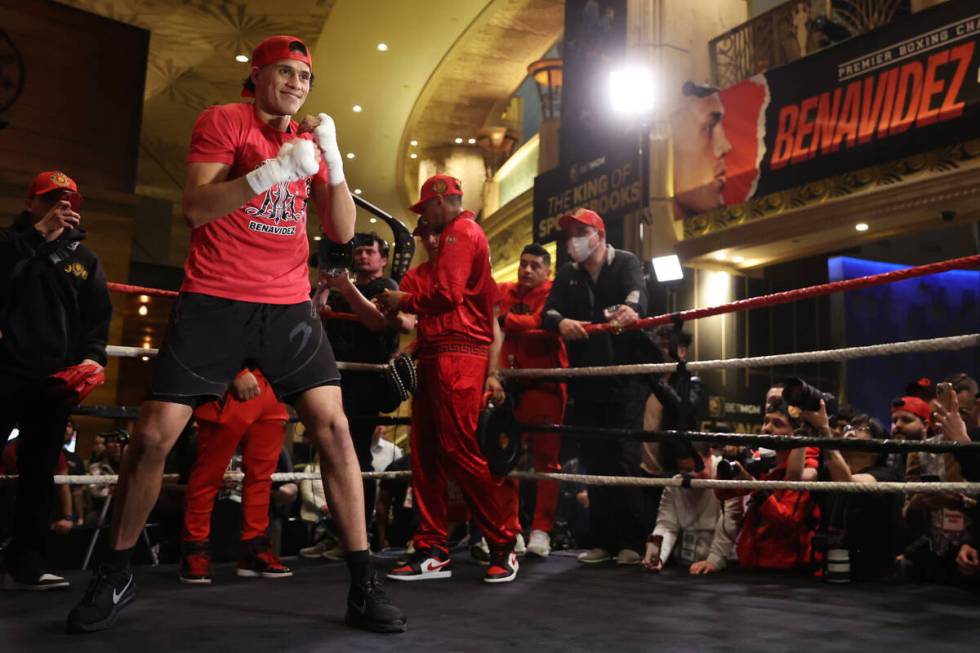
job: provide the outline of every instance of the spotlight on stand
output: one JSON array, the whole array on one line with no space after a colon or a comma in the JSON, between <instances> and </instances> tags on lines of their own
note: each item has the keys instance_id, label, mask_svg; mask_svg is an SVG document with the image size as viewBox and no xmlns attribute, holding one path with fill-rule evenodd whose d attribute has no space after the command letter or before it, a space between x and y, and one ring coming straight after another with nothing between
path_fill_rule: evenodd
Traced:
<instances>
[{"instance_id":1,"label":"spotlight on stand","mask_svg":"<svg viewBox=\"0 0 980 653\"><path fill-rule=\"evenodd\" d=\"M653 71L648 67L637 65L631 65L610 72L609 81L610 104L614 112L625 115L639 116L651 112L657 104L657 96Z\"/></svg>"},{"instance_id":2,"label":"spotlight on stand","mask_svg":"<svg viewBox=\"0 0 980 653\"><path fill-rule=\"evenodd\" d=\"M653 266L655 275L658 282L663 283L663 282L676 281L683 279L683 271L678 256L674 254L653 258L651 262Z\"/></svg>"}]
</instances>

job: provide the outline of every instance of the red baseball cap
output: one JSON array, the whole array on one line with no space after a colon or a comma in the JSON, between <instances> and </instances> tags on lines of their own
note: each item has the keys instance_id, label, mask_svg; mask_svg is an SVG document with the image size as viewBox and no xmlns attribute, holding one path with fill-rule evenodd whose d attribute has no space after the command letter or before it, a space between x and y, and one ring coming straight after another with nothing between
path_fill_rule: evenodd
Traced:
<instances>
[{"instance_id":1,"label":"red baseball cap","mask_svg":"<svg viewBox=\"0 0 980 653\"><path fill-rule=\"evenodd\" d=\"M572 226L573 221L584 225L594 227L600 232L605 233L604 223L601 217L595 212L586 208L579 208L573 212L560 216L558 223L560 228L564 230L569 230Z\"/></svg>"},{"instance_id":2,"label":"red baseball cap","mask_svg":"<svg viewBox=\"0 0 980 653\"><path fill-rule=\"evenodd\" d=\"M264 39L253 51L251 59L252 65L259 68L286 59L296 60L307 64L312 72L313 68L309 49L300 38L288 35L276 35ZM254 97L254 92L244 87L241 92L241 97ZM305 52L293 50L289 47L296 42L302 45Z\"/></svg>"},{"instance_id":3,"label":"red baseball cap","mask_svg":"<svg viewBox=\"0 0 980 653\"><path fill-rule=\"evenodd\" d=\"M437 174L427 179L423 184L420 191L420 199L410 207L410 210L416 213L421 213L421 208L424 203L437 196L444 197L454 195L462 196L463 194L461 187L462 183L459 179L445 174Z\"/></svg>"},{"instance_id":4,"label":"red baseball cap","mask_svg":"<svg viewBox=\"0 0 980 653\"><path fill-rule=\"evenodd\" d=\"M928 403L919 397L911 396L903 396L892 401L891 415L898 411L905 411L913 414L920 418L927 427L931 421L931 409Z\"/></svg>"},{"instance_id":5,"label":"red baseball cap","mask_svg":"<svg viewBox=\"0 0 980 653\"><path fill-rule=\"evenodd\" d=\"M69 191L68 201L71 203L72 210L77 211L81 203L82 197L79 191L76 182L61 171L46 171L38 174L31 184L28 190L28 199L30 199L56 191Z\"/></svg>"}]
</instances>

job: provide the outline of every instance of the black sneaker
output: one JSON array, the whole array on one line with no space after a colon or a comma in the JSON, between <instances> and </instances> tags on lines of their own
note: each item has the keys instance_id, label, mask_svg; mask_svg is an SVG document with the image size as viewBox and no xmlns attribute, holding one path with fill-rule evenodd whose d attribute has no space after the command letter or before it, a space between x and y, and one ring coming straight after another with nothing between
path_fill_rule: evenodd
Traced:
<instances>
[{"instance_id":1,"label":"black sneaker","mask_svg":"<svg viewBox=\"0 0 980 653\"><path fill-rule=\"evenodd\" d=\"M376 575L372 572L367 584L352 584L349 590L345 622L348 626L378 633L390 633L405 632L407 628L407 621L400 609L393 605L383 589Z\"/></svg>"},{"instance_id":2,"label":"black sneaker","mask_svg":"<svg viewBox=\"0 0 980 653\"><path fill-rule=\"evenodd\" d=\"M114 625L122 608L134 600L136 593L135 577L131 568L121 571L112 569L104 565L100 565L80 603L73 608L67 619L67 632L72 633L86 633L107 629Z\"/></svg>"},{"instance_id":3,"label":"black sneaker","mask_svg":"<svg viewBox=\"0 0 980 653\"><path fill-rule=\"evenodd\" d=\"M47 572L37 572L23 573L11 571L4 575L2 585L3 589L10 590L43 591L53 589L67 589L70 584L68 580L63 577Z\"/></svg>"}]
</instances>

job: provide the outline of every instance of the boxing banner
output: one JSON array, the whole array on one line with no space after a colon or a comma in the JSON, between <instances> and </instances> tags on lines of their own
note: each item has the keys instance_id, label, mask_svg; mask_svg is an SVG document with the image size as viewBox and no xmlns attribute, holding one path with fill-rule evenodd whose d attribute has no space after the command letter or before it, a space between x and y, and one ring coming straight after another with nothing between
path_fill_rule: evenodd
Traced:
<instances>
[{"instance_id":1,"label":"boxing banner","mask_svg":"<svg viewBox=\"0 0 980 653\"><path fill-rule=\"evenodd\" d=\"M595 211L603 218L608 231L619 233L617 227L626 216L645 210L647 205L648 169L649 154L645 150L641 157L637 146L619 152L599 157L595 160L555 168L536 177L533 194L533 240L539 244L557 240L560 232L557 218L580 207L586 207Z\"/></svg>"},{"instance_id":2,"label":"boxing banner","mask_svg":"<svg viewBox=\"0 0 980 653\"><path fill-rule=\"evenodd\" d=\"M722 90L686 85L680 109L671 116L675 205L677 220L723 206L734 205L759 196L980 136L980 64L977 43L980 38L980 4L965 0L952 0Z\"/></svg>"}]
</instances>

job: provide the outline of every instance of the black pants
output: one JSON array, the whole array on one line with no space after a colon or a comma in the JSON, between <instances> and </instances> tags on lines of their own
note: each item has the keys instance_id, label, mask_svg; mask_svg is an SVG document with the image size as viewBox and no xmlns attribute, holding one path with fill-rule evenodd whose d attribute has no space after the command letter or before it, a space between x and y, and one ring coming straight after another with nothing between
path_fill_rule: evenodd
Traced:
<instances>
[{"instance_id":1,"label":"black pants","mask_svg":"<svg viewBox=\"0 0 980 653\"><path fill-rule=\"evenodd\" d=\"M12 539L7 556L8 566L42 566L45 535L49 529L56 496L53 475L63 443L65 429L71 408L60 404L47 394L41 382L0 375L0 421L3 425L16 424L19 431L18 439L7 445L17 447L17 469L19 476L16 488Z\"/></svg>"},{"instance_id":2,"label":"black pants","mask_svg":"<svg viewBox=\"0 0 980 653\"><path fill-rule=\"evenodd\" d=\"M629 487L589 486L589 518L592 544L615 554L626 547L642 554L648 529L644 519L645 498L641 487ZM584 474L636 477L640 475L640 442L582 438L580 442L580 463ZM644 402L637 399L602 403L575 397L574 408L567 423L579 426L638 429L642 427Z\"/></svg>"},{"instance_id":3,"label":"black pants","mask_svg":"<svg viewBox=\"0 0 980 653\"><path fill-rule=\"evenodd\" d=\"M344 412L350 421L350 429L352 440L362 473L373 471L371 446L375 423L368 420L351 420L352 417L378 416L379 412L377 400L377 384L384 382L377 375L361 372L344 372L341 383ZM377 480L367 478L364 482L365 522L370 529L376 501ZM374 389L370 388L374 380Z\"/></svg>"}]
</instances>

